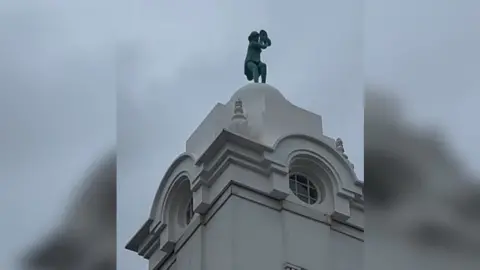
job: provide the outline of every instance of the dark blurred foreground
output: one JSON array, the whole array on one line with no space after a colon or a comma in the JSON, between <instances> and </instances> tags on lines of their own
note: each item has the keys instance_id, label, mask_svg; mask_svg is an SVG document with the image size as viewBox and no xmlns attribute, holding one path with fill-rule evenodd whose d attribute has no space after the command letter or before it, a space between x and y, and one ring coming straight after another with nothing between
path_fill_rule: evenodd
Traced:
<instances>
[{"instance_id":1,"label":"dark blurred foreground","mask_svg":"<svg viewBox=\"0 0 480 270\"><path fill-rule=\"evenodd\" d=\"M28 269L89 270L111 270L116 269L116 154L112 152L94 164L91 171L85 179L71 205L67 206L65 219L52 233L40 241L30 250L26 254L22 264L22 269Z\"/></svg>"},{"instance_id":2,"label":"dark blurred foreground","mask_svg":"<svg viewBox=\"0 0 480 270\"><path fill-rule=\"evenodd\" d=\"M395 98L380 92L368 91L365 98L364 160L365 168L364 176L365 182L366 214L365 269L371 270L398 269L413 270L418 269L431 270L454 269L480 269L480 181L465 172L458 160L454 159L453 155L439 133L425 128L419 127L402 119L401 107Z\"/></svg>"}]
</instances>

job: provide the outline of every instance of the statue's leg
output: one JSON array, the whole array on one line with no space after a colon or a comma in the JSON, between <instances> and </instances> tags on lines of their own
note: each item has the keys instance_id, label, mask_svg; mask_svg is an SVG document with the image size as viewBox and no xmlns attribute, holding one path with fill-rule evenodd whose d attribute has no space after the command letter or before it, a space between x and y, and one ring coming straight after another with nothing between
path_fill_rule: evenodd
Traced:
<instances>
[{"instance_id":1,"label":"statue's leg","mask_svg":"<svg viewBox=\"0 0 480 270\"><path fill-rule=\"evenodd\" d=\"M266 83L267 73L267 65L264 63L260 63L259 66L259 71L262 78L262 83Z\"/></svg>"},{"instance_id":2,"label":"statue's leg","mask_svg":"<svg viewBox=\"0 0 480 270\"><path fill-rule=\"evenodd\" d=\"M258 83L259 77L259 70L256 64L255 63L250 61L250 62L247 63L247 68L251 71L253 75L253 79L255 83Z\"/></svg>"}]
</instances>

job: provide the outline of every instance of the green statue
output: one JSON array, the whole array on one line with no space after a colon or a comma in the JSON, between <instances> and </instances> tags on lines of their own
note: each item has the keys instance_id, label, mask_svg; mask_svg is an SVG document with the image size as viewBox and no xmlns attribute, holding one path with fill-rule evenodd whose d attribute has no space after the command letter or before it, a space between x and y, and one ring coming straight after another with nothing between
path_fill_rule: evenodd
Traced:
<instances>
[{"instance_id":1,"label":"green statue","mask_svg":"<svg viewBox=\"0 0 480 270\"><path fill-rule=\"evenodd\" d=\"M248 39L249 43L247 53L244 64L244 73L248 81L254 80L255 84L259 82L259 77L261 77L261 82L266 84L267 70L267 65L261 61L261 57L260 56L262 51L271 45L271 41L268 36L267 32L264 30L259 31L261 32L254 31L249 35Z\"/></svg>"}]
</instances>

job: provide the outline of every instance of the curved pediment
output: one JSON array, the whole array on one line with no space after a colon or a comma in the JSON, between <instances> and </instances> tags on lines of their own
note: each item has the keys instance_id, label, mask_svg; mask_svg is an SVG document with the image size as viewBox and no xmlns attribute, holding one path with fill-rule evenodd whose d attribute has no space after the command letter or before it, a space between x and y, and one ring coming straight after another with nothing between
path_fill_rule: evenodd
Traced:
<instances>
[{"instance_id":1,"label":"curved pediment","mask_svg":"<svg viewBox=\"0 0 480 270\"><path fill-rule=\"evenodd\" d=\"M274 158L284 164L290 164L293 157L300 155L310 155L321 161L332 173L335 177L333 179L338 187L338 192L342 193L344 192L361 194L361 189L358 185L358 179L354 171L347 160L333 147L335 142L332 138L325 137L321 139L302 134L291 134L278 139L274 146L274 151L272 154Z\"/></svg>"},{"instance_id":2,"label":"curved pediment","mask_svg":"<svg viewBox=\"0 0 480 270\"><path fill-rule=\"evenodd\" d=\"M186 176L191 182L191 176L195 175L195 158L191 155L187 153L183 153L174 160L167 170L161 181L154 198L151 209L150 214L150 219L155 220L154 224L161 220L163 215L164 209L168 195L175 185L175 181L180 181L185 179Z\"/></svg>"}]
</instances>

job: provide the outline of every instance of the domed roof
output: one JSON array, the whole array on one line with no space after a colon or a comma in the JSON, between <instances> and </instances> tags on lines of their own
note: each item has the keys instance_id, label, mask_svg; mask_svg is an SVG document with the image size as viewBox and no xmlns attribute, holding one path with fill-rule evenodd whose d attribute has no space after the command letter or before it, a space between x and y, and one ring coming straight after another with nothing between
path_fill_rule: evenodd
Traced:
<instances>
[{"instance_id":1,"label":"domed roof","mask_svg":"<svg viewBox=\"0 0 480 270\"><path fill-rule=\"evenodd\" d=\"M229 102L234 102L240 99L244 101L249 100L254 100L263 97L267 99L271 99L279 101L288 102L279 90L272 86L267 84L261 83L249 83L236 91L231 98Z\"/></svg>"}]
</instances>

